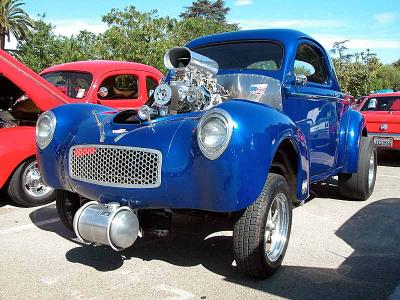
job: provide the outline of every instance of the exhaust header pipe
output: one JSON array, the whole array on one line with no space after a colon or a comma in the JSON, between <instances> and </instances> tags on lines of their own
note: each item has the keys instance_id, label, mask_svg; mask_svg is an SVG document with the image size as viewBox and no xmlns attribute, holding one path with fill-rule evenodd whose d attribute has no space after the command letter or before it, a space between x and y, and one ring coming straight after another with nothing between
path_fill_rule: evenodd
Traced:
<instances>
[{"instance_id":1,"label":"exhaust header pipe","mask_svg":"<svg viewBox=\"0 0 400 300\"><path fill-rule=\"evenodd\" d=\"M167 51L164 57L164 64L169 70L173 69L182 70L186 68L194 68L199 69L204 72L213 75L217 74L219 67L217 62L207 57L192 51L186 47L176 47Z\"/></svg>"},{"instance_id":2,"label":"exhaust header pipe","mask_svg":"<svg viewBox=\"0 0 400 300\"><path fill-rule=\"evenodd\" d=\"M137 238L139 230L139 222L137 216L130 208L125 206L121 207L119 203L114 203L102 204L95 201L87 203L78 210L74 217L73 224L74 231L80 241L87 243L93 243L111 246L114 250L121 251L131 246Z\"/></svg>"}]
</instances>

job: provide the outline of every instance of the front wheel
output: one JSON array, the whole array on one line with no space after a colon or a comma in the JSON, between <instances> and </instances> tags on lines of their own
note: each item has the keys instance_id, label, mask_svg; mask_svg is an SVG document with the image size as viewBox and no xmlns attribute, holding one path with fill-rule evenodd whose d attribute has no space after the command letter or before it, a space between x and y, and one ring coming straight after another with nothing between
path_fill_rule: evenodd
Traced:
<instances>
[{"instance_id":1,"label":"front wheel","mask_svg":"<svg viewBox=\"0 0 400 300\"><path fill-rule=\"evenodd\" d=\"M31 207L43 205L52 202L55 197L55 193L54 189L44 184L35 158L29 158L18 167L13 174L8 185L7 192L12 201L20 205L27 207Z\"/></svg>"},{"instance_id":2,"label":"front wheel","mask_svg":"<svg viewBox=\"0 0 400 300\"><path fill-rule=\"evenodd\" d=\"M276 174L269 174L265 185L260 195L256 201L245 210L243 214L234 226L233 239L234 244L233 248L235 261L239 269L248 276L259 279L263 279L273 274L280 266L285 255L289 240L292 220L292 203L289 197L290 194L288 184L283 176Z\"/></svg>"},{"instance_id":3,"label":"front wheel","mask_svg":"<svg viewBox=\"0 0 400 300\"><path fill-rule=\"evenodd\" d=\"M68 191L62 190L56 190L56 205L57 213L61 221L67 229L73 230L73 220L75 215L78 210L85 202L82 197L77 194Z\"/></svg>"},{"instance_id":4,"label":"front wheel","mask_svg":"<svg viewBox=\"0 0 400 300\"><path fill-rule=\"evenodd\" d=\"M346 198L357 200L367 200L373 192L375 184L377 168L377 151L372 139L365 137L361 137L359 148L358 167L357 173L349 174L339 174L338 179L339 190L341 195Z\"/></svg>"}]
</instances>

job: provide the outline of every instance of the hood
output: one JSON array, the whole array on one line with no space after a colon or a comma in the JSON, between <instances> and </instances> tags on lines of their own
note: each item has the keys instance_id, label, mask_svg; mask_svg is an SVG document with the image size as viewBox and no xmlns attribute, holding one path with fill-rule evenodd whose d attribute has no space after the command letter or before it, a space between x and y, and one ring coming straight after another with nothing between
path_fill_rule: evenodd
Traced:
<instances>
[{"instance_id":1,"label":"hood","mask_svg":"<svg viewBox=\"0 0 400 300\"><path fill-rule=\"evenodd\" d=\"M11 81L23 91L35 104L40 110L45 111L49 110L59 105L69 103L68 97L36 73L7 53L1 50L0 51L0 73Z\"/></svg>"}]
</instances>

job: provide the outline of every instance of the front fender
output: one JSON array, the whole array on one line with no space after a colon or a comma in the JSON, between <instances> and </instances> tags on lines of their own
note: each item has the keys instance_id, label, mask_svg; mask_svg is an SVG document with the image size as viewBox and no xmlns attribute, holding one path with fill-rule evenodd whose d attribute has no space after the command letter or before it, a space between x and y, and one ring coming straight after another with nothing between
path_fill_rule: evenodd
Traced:
<instances>
[{"instance_id":1,"label":"front fender","mask_svg":"<svg viewBox=\"0 0 400 300\"><path fill-rule=\"evenodd\" d=\"M108 107L102 105L85 103L86 104L81 104L69 104L56 107L52 111L56 116L56 130L52 141L50 146L55 145L65 142L65 138L69 136L74 135L79 128L81 124L89 121L94 124L96 124L96 121L94 113L95 112L102 123L105 123L107 119L111 119L118 110ZM94 135L99 135L99 131L97 130L92 133Z\"/></svg>"},{"instance_id":2,"label":"front fender","mask_svg":"<svg viewBox=\"0 0 400 300\"><path fill-rule=\"evenodd\" d=\"M202 113L191 113L161 118L154 122L137 125L123 125L128 132L117 139L113 131L122 125L111 123L107 125L104 145L131 146L159 150L162 154L161 186L154 188L118 188L74 180L69 177L68 150L72 145L99 144L99 130L92 117L68 127L60 126L56 129L55 138L47 149L39 151L39 161L43 164L44 178L52 187L76 192L89 199L105 202L117 202L137 208L154 208L195 209L222 212L232 212L242 210L254 202L261 192L269 172L273 159L278 148L284 140L290 139L298 154L298 196L302 201L308 194L308 190L301 191L304 181L308 182L309 170L308 152L299 128L282 112L262 104L241 100L232 100L217 106L227 111L231 115L234 122L234 128L230 144L222 155L214 160L207 159L201 152L197 143L197 125ZM65 111L59 113L55 111L56 116L65 117Z\"/></svg>"},{"instance_id":3,"label":"front fender","mask_svg":"<svg viewBox=\"0 0 400 300\"><path fill-rule=\"evenodd\" d=\"M199 195L200 207L217 211L236 211L241 210L252 204L259 196L264 186L275 154L282 141L289 138L294 145L298 154L297 196L300 201L308 197L308 184L306 190L301 188L303 182L309 180L309 167L308 152L300 130L290 118L273 108L255 102L235 100L237 101L228 101L218 106L230 114L234 122L234 130L230 144L223 154L218 159L211 161L203 156L197 146L195 129L197 124L197 120L185 121L177 132L171 145L167 164L170 177L168 181L168 190L171 197L182 203L186 203L188 199L193 198L193 194ZM196 180L186 181L187 176ZM184 137L191 136L191 141ZM192 153L188 157L187 153Z\"/></svg>"},{"instance_id":4,"label":"front fender","mask_svg":"<svg viewBox=\"0 0 400 300\"><path fill-rule=\"evenodd\" d=\"M359 145L363 130L365 127L365 120L361 113L350 108L346 113L347 122L342 122L341 132L345 132L345 136L346 140L345 145L345 152L343 160L343 173L356 173L358 170Z\"/></svg>"},{"instance_id":5,"label":"front fender","mask_svg":"<svg viewBox=\"0 0 400 300\"><path fill-rule=\"evenodd\" d=\"M35 127L15 127L11 128L6 128L0 129L0 142L1 140L0 149L0 188L2 188L16 168L26 159L35 155Z\"/></svg>"},{"instance_id":6,"label":"front fender","mask_svg":"<svg viewBox=\"0 0 400 300\"><path fill-rule=\"evenodd\" d=\"M105 106L94 104L70 104L59 106L51 110L56 115L56 127L53 139L49 145L43 150L37 148L38 154L38 161L40 166L44 166L46 161L52 161L51 167L46 168L46 172L42 172L43 181L47 184L57 189L66 188L65 186L60 186L58 182L62 180L66 185L63 164L57 165L57 163L65 157L66 145L70 144L72 139L75 137L80 128L86 128L86 124L92 124L90 133L90 136L95 137L98 142L100 139L100 131L96 124L96 120L93 113L95 110L102 122L113 117L117 110Z\"/></svg>"}]
</instances>

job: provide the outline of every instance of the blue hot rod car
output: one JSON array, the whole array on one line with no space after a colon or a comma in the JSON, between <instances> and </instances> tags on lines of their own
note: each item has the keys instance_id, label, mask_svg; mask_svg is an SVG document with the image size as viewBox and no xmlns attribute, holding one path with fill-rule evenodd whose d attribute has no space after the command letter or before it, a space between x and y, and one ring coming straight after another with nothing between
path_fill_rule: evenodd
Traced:
<instances>
[{"instance_id":1,"label":"blue hot rod car","mask_svg":"<svg viewBox=\"0 0 400 300\"><path fill-rule=\"evenodd\" d=\"M351 108L341 92L332 63L327 53L319 43L301 32L290 30L254 30L208 36L191 41L184 47L173 48L166 53L164 60L169 71L165 80L153 91L149 102L137 111L119 111L98 105L70 104L55 108L43 114L37 122L37 137L38 157L45 182L57 190L57 209L63 223L74 230L80 240L90 243L108 245L117 250L122 250L132 245L140 231L152 230L161 236L168 233L172 213L183 210L231 213L236 217L233 233L233 251L238 268L251 277L264 278L271 274L281 265L289 240L292 218L292 205L300 204L309 197L310 184L337 175L340 193L343 197L364 200L370 196L374 188L376 175L376 151L367 133L362 115Z\"/></svg>"}]
</instances>

